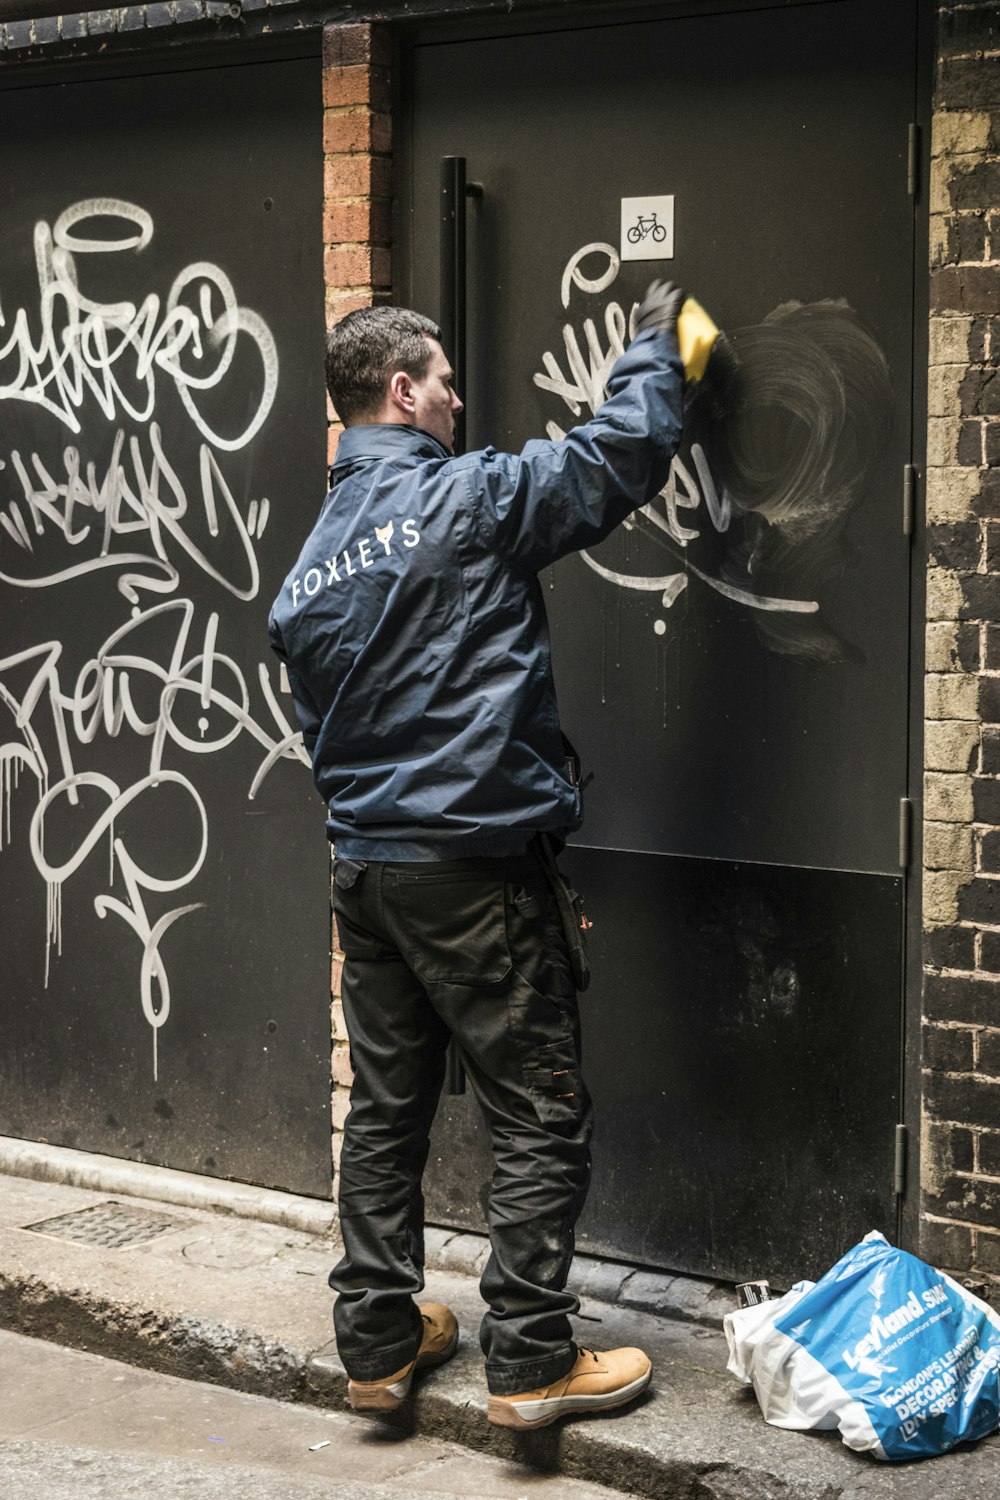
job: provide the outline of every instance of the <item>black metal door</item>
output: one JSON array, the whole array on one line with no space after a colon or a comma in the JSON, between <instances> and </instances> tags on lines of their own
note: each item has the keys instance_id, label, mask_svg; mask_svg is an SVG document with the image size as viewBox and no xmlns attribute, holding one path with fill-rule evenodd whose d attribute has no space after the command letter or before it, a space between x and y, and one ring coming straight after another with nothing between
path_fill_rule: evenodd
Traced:
<instances>
[{"instance_id":1,"label":"black metal door","mask_svg":"<svg viewBox=\"0 0 1000 1500\"><path fill-rule=\"evenodd\" d=\"M0 94L4 171L0 191L0 577L4 630L0 653L0 890L4 915L4 1020L0 1050L0 1130L8 1134L329 1196L328 894L322 816L266 638L267 609L323 488L320 62L302 58L8 89Z\"/></svg>"},{"instance_id":2,"label":"black metal door","mask_svg":"<svg viewBox=\"0 0 1000 1500\"><path fill-rule=\"evenodd\" d=\"M906 795L909 547L903 528L904 466L910 458L913 207L906 175L915 81L915 7L906 0L838 1L416 47L413 53L408 297L421 309L438 306L438 160L459 154L483 193L468 203L468 444L518 447L531 436L558 435L594 409L633 304L653 274L670 277L697 294L731 338L741 365L737 384L714 407L700 400L664 495L592 554L566 559L546 581L563 723L594 773L584 827L566 858L594 921L595 981L583 1000L590 1078L598 1109L594 1187L581 1227L581 1245L630 1259L724 1277L771 1273L777 1282L820 1270L867 1228L895 1229L893 1150L899 1100L903 882L899 862L900 799ZM431 1213L447 1224L479 1225L489 1164L472 1104L446 1099L438 1123L429 1194ZM656 259L667 234L666 196L672 199L674 256Z\"/></svg>"}]
</instances>

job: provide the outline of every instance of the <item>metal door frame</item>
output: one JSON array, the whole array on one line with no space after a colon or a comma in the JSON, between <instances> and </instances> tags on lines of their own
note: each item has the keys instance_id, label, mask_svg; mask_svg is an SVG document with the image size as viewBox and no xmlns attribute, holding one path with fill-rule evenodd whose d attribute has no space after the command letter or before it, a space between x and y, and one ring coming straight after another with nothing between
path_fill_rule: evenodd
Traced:
<instances>
[{"instance_id":1,"label":"metal door frame","mask_svg":"<svg viewBox=\"0 0 1000 1500\"><path fill-rule=\"evenodd\" d=\"M926 373L929 358L928 191L932 102L934 18L920 0L909 0L916 36L912 118L920 133L919 182L913 205L914 223L910 272L912 319L909 459L918 474L918 505L910 553L907 753L907 795L912 807L908 861L901 869L904 910L900 983L899 1074L887 1084L899 1089L901 1122L906 1128L903 1191L897 1198L897 1240L915 1251L919 1237L922 951L922 792L924 740L923 701L926 576L926 536L921 503L925 470L927 412ZM481 40L556 31L582 31L643 22L836 4L842 0L674 0L652 4L629 0L612 8L603 0L588 0L572 15L546 5L517 16L478 13L394 23L398 65L394 69L394 118L398 123L393 159L394 301L405 304L410 300L414 262L409 201L414 133L412 79L414 50L422 45Z\"/></svg>"},{"instance_id":2,"label":"metal door frame","mask_svg":"<svg viewBox=\"0 0 1000 1500\"><path fill-rule=\"evenodd\" d=\"M64 55L0 62L0 91L55 85L70 85L138 76L219 69L234 69L273 61L320 60L322 55L322 29L318 28L270 36L164 43L139 50L107 55L83 55L71 58Z\"/></svg>"}]
</instances>

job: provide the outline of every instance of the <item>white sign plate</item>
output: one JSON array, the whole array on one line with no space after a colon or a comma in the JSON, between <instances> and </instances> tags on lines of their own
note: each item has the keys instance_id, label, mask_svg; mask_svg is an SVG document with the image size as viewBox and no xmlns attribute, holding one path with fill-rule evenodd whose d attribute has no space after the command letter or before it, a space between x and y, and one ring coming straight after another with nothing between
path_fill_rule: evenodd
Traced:
<instances>
[{"instance_id":1,"label":"white sign plate","mask_svg":"<svg viewBox=\"0 0 1000 1500\"><path fill-rule=\"evenodd\" d=\"M626 261L670 259L674 254L674 195L662 195L621 199L621 260Z\"/></svg>"}]
</instances>

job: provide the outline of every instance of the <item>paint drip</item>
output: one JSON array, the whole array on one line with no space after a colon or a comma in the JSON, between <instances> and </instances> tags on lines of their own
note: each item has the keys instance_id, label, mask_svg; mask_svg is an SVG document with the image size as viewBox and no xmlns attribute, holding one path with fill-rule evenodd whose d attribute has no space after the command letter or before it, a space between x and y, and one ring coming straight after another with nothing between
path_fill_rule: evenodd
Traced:
<instances>
[{"instance_id":1,"label":"paint drip","mask_svg":"<svg viewBox=\"0 0 1000 1500\"><path fill-rule=\"evenodd\" d=\"M21 759L15 748L13 753L0 754L0 851L5 845L10 846L12 837L11 824L12 793L18 789Z\"/></svg>"}]
</instances>

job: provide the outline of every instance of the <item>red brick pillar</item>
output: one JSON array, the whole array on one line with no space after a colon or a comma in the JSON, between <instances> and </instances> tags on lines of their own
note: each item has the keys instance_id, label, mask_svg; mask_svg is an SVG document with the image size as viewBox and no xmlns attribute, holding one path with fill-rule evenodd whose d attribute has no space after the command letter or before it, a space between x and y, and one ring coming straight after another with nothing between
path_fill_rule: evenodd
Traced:
<instances>
[{"instance_id":1,"label":"red brick pillar","mask_svg":"<svg viewBox=\"0 0 1000 1500\"><path fill-rule=\"evenodd\" d=\"M324 133L324 230L327 327L332 326L351 310L391 300L391 140L390 33L386 27L366 24L329 25L324 29L323 64ZM331 462L342 426L330 407L329 454Z\"/></svg>"},{"instance_id":2,"label":"red brick pillar","mask_svg":"<svg viewBox=\"0 0 1000 1500\"><path fill-rule=\"evenodd\" d=\"M391 300L391 38L387 27L367 24L327 25L323 38L324 255L327 328L353 310ZM332 1154L335 1173L339 1163L352 1074L340 992L343 958L334 921L332 931ZM342 425L328 400L328 462L333 462Z\"/></svg>"}]
</instances>

